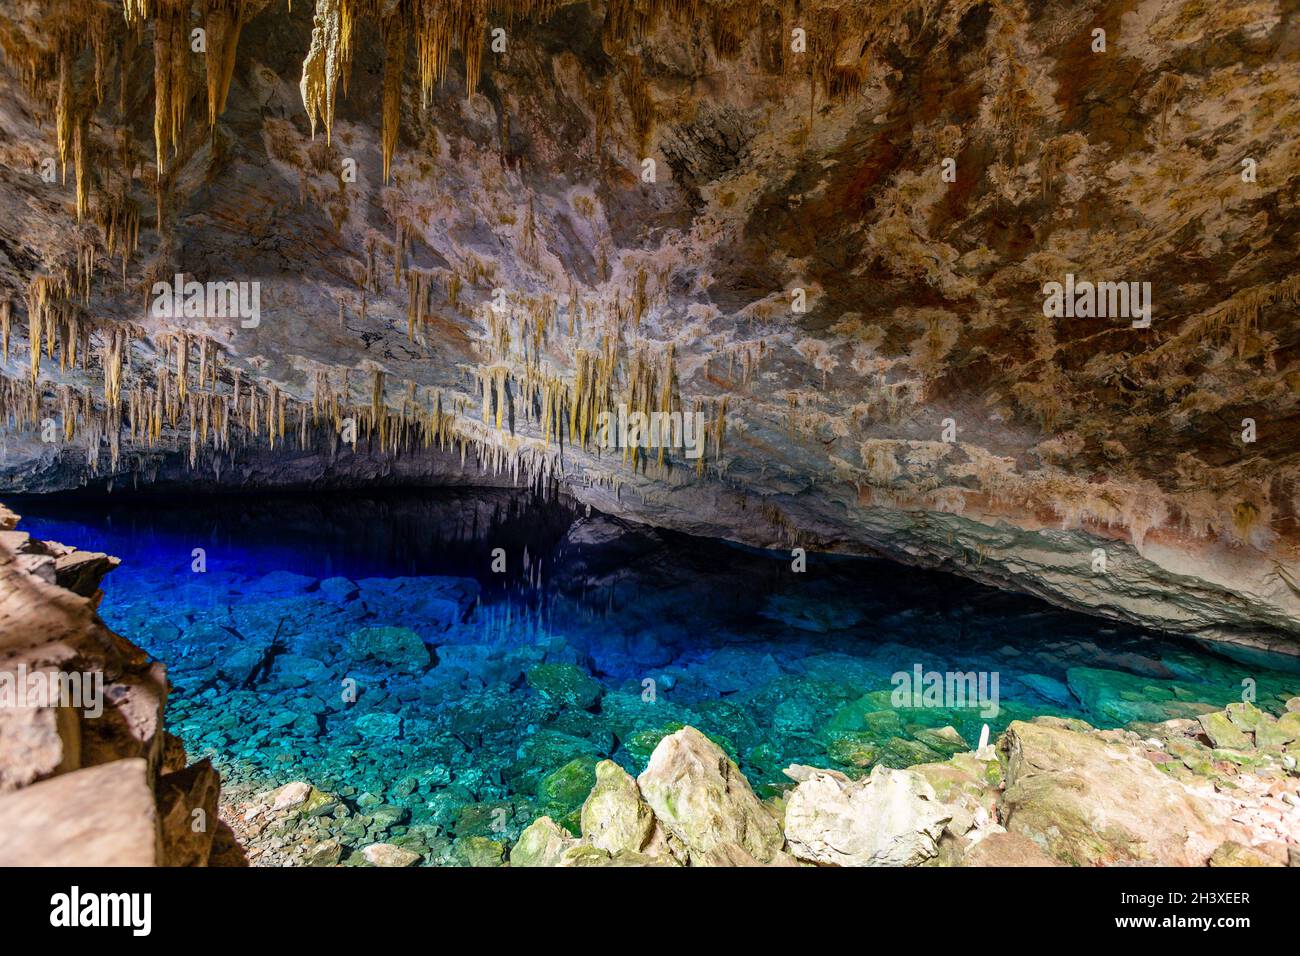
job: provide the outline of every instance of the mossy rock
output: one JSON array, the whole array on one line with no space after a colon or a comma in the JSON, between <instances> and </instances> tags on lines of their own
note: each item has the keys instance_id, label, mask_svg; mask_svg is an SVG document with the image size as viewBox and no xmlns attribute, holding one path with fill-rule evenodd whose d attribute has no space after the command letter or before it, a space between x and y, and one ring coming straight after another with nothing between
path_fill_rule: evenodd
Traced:
<instances>
[{"instance_id":1,"label":"mossy rock","mask_svg":"<svg viewBox=\"0 0 1300 956\"><path fill-rule=\"evenodd\" d=\"M1211 712L1198 717L1202 730L1211 741L1216 749L1245 750L1254 749L1253 739L1233 721L1226 712Z\"/></svg>"},{"instance_id":2,"label":"mossy rock","mask_svg":"<svg viewBox=\"0 0 1300 956\"><path fill-rule=\"evenodd\" d=\"M460 808L456 815L454 831L457 837L481 836L493 839L508 839L519 831L519 826L514 823L518 810L514 801L501 800L465 804Z\"/></svg>"},{"instance_id":3,"label":"mossy rock","mask_svg":"<svg viewBox=\"0 0 1300 956\"><path fill-rule=\"evenodd\" d=\"M518 840L510 850L510 862L512 867L545 867L558 865L564 852L575 844L573 837L548 816L542 816L529 825L521 834Z\"/></svg>"},{"instance_id":4,"label":"mossy rock","mask_svg":"<svg viewBox=\"0 0 1300 956\"><path fill-rule=\"evenodd\" d=\"M938 728L925 728L916 730L911 734L915 739L945 757L951 756L971 749L969 745L956 729L950 726Z\"/></svg>"},{"instance_id":5,"label":"mossy rock","mask_svg":"<svg viewBox=\"0 0 1300 956\"><path fill-rule=\"evenodd\" d=\"M562 808L567 811L580 807L596 784L596 767L599 761L590 756L581 756L572 760L543 777L537 787L537 796L539 803L548 808Z\"/></svg>"},{"instance_id":6,"label":"mossy rock","mask_svg":"<svg viewBox=\"0 0 1300 956\"><path fill-rule=\"evenodd\" d=\"M881 751L880 744L874 736L868 733L858 731L854 732L845 732L831 739L827 744L827 752L831 760L844 766L858 768L867 768L875 762Z\"/></svg>"},{"instance_id":7,"label":"mossy rock","mask_svg":"<svg viewBox=\"0 0 1300 956\"><path fill-rule=\"evenodd\" d=\"M504 780L517 792L535 791L541 779L556 768L578 757L584 756L597 758L601 755L598 746L591 740L556 731L546 729L537 731L520 746L519 759L506 767L503 773Z\"/></svg>"},{"instance_id":8,"label":"mossy rock","mask_svg":"<svg viewBox=\"0 0 1300 956\"><path fill-rule=\"evenodd\" d=\"M453 856L460 865L470 867L499 867L505 861L506 847L504 843L481 836L469 836L456 839L453 845Z\"/></svg>"},{"instance_id":9,"label":"mossy rock","mask_svg":"<svg viewBox=\"0 0 1300 956\"><path fill-rule=\"evenodd\" d=\"M528 670L526 677L528 685L559 706L586 710L594 706L600 699L603 693L602 685L581 669L571 664L539 664Z\"/></svg>"},{"instance_id":10,"label":"mossy rock","mask_svg":"<svg viewBox=\"0 0 1300 956\"><path fill-rule=\"evenodd\" d=\"M941 755L921 742L898 737L893 737L886 741L881 750L878 761L882 765L896 769L902 769L918 764L936 762L942 759Z\"/></svg>"}]
</instances>

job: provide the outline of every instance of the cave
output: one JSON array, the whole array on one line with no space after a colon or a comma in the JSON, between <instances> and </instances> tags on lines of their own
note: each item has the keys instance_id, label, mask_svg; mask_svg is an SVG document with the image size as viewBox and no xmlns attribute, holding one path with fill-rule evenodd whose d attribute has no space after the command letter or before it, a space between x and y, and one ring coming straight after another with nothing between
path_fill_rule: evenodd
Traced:
<instances>
[{"instance_id":1,"label":"cave","mask_svg":"<svg viewBox=\"0 0 1300 956\"><path fill-rule=\"evenodd\" d=\"M0 0L0 865L214 869L643 867L1201 868L1300 866L1300 27L1292 0L585 0ZM77 886L53 905L70 926Z\"/></svg>"}]
</instances>

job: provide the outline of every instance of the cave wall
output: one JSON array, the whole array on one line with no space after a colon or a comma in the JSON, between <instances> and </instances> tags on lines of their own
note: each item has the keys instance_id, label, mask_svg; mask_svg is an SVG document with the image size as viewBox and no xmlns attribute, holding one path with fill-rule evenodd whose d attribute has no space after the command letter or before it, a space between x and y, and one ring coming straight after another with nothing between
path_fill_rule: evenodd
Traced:
<instances>
[{"instance_id":1,"label":"cave wall","mask_svg":"<svg viewBox=\"0 0 1300 956\"><path fill-rule=\"evenodd\" d=\"M182 482L208 487L490 480L560 486L608 512L765 546L875 553L952 570L1112 617L1253 645L1294 647L1300 634L1297 193L1300 182L1300 39L1295 2L917 2L505 2L182 0L0 2L0 493ZM702 416L703 454L599 448L594 416L619 407ZM1150 283L1150 315L1045 315L1046 287L1075 280ZM163 315L154 284L182 281L256 284L257 316Z\"/></svg>"}]
</instances>

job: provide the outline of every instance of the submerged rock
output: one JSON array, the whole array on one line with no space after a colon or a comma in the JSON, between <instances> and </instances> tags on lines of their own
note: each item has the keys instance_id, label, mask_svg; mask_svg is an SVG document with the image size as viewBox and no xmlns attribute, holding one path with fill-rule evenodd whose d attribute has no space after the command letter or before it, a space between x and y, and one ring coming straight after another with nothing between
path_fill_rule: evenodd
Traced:
<instances>
[{"instance_id":1,"label":"submerged rock","mask_svg":"<svg viewBox=\"0 0 1300 956\"><path fill-rule=\"evenodd\" d=\"M418 634L409 628L381 626L361 628L349 636L347 645L349 655L356 660L377 662L397 670L413 672L421 672L428 668L432 662L429 651Z\"/></svg>"},{"instance_id":2,"label":"submerged rock","mask_svg":"<svg viewBox=\"0 0 1300 956\"><path fill-rule=\"evenodd\" d=\"M595 705L603 693L601 685L578 667L570 664L540 664L527 671L527 684L558 705L585 710Z\"/></svg>"},{"instance_id":3,"label":"submerged rock","mask_svg":"<svg viewBox=\"0 0 1300 956\"><path fill-rule=\"evenodd\" d=\"M469 867L498 867L505 861L506 848L503 843L483 836L458 837L453 846L454 856L461 865Z\"/></svg>"}]
</instances>

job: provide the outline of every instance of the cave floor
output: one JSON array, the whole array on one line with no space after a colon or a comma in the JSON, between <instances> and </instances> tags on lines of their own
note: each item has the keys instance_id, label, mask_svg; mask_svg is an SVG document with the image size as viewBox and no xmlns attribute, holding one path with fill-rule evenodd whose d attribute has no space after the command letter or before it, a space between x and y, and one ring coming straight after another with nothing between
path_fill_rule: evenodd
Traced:
<instances>
[{"instance_id":1,"label":"cave floor","mask_svg":"<svg viewBox=\"0 0 1300 956\"><path fill-rule=\"evenodd\" d=\"M304 814L345 851L381 840L411 849L428 864L472 863L485 846L507 846L543 812L574 830L598 760L609 757L637 775L661 737L689 723L716 740L764 797L790 783L781 771L792 763L834 768L856 777L877 763L903 768L974 747L986 723L994 737L1012 721L1042 714L1080 717L1101 728L1193 716L1246 697L1275 714L1300 688L1294 659L1231 659L1213 647L1112 624L950 576L871 560L808 556L806 571L795 572L791 557L653 530L530 496L500 491L195 499L51 499L22 504L32 534L118 555L124 563L106 582L101 614L109 625L166 663L174 688L167 721L193 758L209 756L222 772L228 803L299 780L316 788ZM260 833L242 832L260 862L305 863L291 833Z\"/></svg>"}]
</instances>

